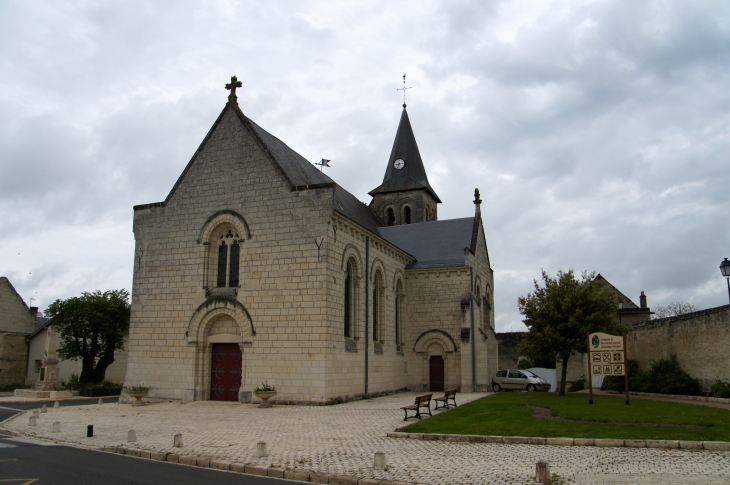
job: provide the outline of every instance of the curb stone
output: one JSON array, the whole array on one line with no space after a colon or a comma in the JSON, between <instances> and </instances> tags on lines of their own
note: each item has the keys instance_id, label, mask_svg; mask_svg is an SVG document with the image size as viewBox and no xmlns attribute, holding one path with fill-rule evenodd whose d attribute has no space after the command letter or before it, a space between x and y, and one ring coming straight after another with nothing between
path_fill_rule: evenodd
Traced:
<instances>
[{"instance_id":1,"label":"curb stone","mask_svg":"<svg viewBox=\"0 0 730 485\"><path fill-rule=\"evenodd\" d=\"M330 485L357 485L358 481L357 477L349 476L341 476L335 475L329 477L329 481Z\"/></svg>"},{"instance_id":2,"label":"curb stone","mask_svg":"<svg viewBox=\"0 0 730 485\"><path fill-rule=\"evenodd\" d=\"M699 450L724 451L730 451L730 442L718 441L648 440L598 439L574 438L553 438L510 436L493 436L426 433L421 434L398 432L389 432L385 435L390 438L407 439L419 439L429 441L463 442L476 443L545 445L556 446L585 446L608 447L653 448Z\"/></svg>"},{"instance_id":3,"label":"curb stone","mask_svg":"<svg viewBox=\"0 0 730 485\"><path fill-rule=\"evenodd\" d=\"M209 466L210 464L210 468L218 469L223 470L230 470L231 466L231 464L227 462L214 460L211 460Z\"/></svg>"},{"instance_id":4,"label":"curb stone","mask_svg":"<svg viewBox=\"0 0 730 485\"><path fill-rule=\"evenodd\" d=\"M284 469L278 468L268 468L267 476L269 477L278 478L284 478Z\"/></svg>"}]
</instances>

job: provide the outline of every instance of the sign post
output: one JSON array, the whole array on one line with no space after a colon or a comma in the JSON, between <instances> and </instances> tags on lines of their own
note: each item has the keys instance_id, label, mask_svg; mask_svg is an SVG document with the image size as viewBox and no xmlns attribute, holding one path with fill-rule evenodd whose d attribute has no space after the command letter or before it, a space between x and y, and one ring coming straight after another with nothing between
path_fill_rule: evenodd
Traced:
<instances>
[{"instance_id":1,"label":"sign post","mask_svg":"<svg viewBox=\"0 0 730 485\"><path fill-rule=\"evenodd\" d=\"M626 405L630 404L629 397L626 340L626 336L615 336L599 332L588 335L587 345L589 364L589 384L590 404L592 404L592 376L619 376L623 375L625 377L626 399Z\"/></svg>"},{"instance_id":2,"label":"sign post","mask_svg":"<svg viewBox=\"0 0 730 485\"><path fill-rule=\"evenodd\" d=\"M591 367L592 367L590 357L590 334L587 333L587 337L588 359L588 374L589 396L589 404L592 405L593 403L592 382L592 378Z\"/></svg>"}]
</instances>

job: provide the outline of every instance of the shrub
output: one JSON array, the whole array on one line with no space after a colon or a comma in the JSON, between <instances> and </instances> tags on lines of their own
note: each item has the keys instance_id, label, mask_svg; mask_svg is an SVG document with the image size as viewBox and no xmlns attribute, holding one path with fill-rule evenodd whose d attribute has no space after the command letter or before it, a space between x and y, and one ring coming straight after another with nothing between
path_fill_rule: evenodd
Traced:
<instances>
[{"instance_id":1,"label":"shrub","mask_svg":"<svg viewBox=\"0 0 730 485\"><path fill-rule=\"evenodd\" d=\"M585 389L585 382L587 382L583 379L581 379L571 383L568 392L576 392L581 391Z\"/></svg>"},{"instance_id":2,"label":"shrub","mask_svg":"<svg viewBox=\"0 0 730 485\"><path fill-rule=\"evenodd\" d=\"M711 390L711 395L715 397L730 398L730 384L719 380L714 384L712 385Z\"/></svg>"},{"instance_id":3,"label":"shrub","mask_svg":"<svg viewBox=\"0 0 730 485\"><path fill-rule=\"evenodd\" d=\"M652 364L647 376L647 381L650 386L657 389L656 391L645 391L648 392L657 392L665 394L698 395L701 390L701 386L698 380L693 378L682 369L676 355L672 355L669 359L660 359Z\"/></svg>"},{"instance_id":4,"label":"shrub","mask_svg":"<svg viewBox=\"0 0 730 485\"><path fill-rule=\"evenodd\" d=\"M64 390L73 391L81 389L82 385L79 381L79 376L76 374L72 374L67 381L61 381L61 388Z\"/></svg>"},{"instance_id":5,"label":"shrub","mask_svg":"<svg viewBox=\"0 0 730 485\"><path fill-rule=\"evenodd\" d=\"M641 372L636 361L628 360L629 390L632 391L667 394L690 395L699 395L701 388L699 381L693 378L682 369L677 357L674 355L668 359L660 359L652 363L649 371L645 373ZM625 392L625 378L617 377L605 377L602 389Z\"/></svg>"}]
</instances>

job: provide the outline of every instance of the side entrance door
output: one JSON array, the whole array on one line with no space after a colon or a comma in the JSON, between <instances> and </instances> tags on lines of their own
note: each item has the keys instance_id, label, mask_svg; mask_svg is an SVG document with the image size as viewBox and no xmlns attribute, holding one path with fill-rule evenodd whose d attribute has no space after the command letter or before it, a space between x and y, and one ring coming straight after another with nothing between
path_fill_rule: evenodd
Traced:
<instances>
[{"instance_id":1,"label":"side entrance door","mask_svg":"<svg viewBox=\"0 0 730 485\"><path fill-rule=\"evenodd\" d=\"M442 356L431 356L429 360L429 387L430 391L444 391L444 361Z\"/></svg>"},{"instance_id":2,"label":"side entrance door","mask_svg":"<svg viewBox=\"0 0 730 485\"><path fill-rule=\"evenodd\" d=\"M214 343L212 350L211 381L211 388L210 399L222 401L238 401L238 395L241 384L242 366L242 354L239 345L235 343Z\"/></svg>"}]
</instances>

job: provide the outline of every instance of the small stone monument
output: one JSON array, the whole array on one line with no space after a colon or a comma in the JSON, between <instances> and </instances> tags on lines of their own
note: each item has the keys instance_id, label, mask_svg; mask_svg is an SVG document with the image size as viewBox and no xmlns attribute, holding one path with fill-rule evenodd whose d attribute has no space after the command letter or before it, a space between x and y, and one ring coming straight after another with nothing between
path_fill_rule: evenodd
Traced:
<instances>
[{"instance_id":1,"label":"small stone monument","mask_svg":"<svg viewBox=\"0 0 730 485\"><path fill-rule=\"evenodd\" d=\"M384 470L385 469L387 465L386 460L386 456L384 452L375 452L374 459L374 463L373 468L380 470Z\"/></svg>"},{"instance_id":2,"label":"small stone monument","mask_svg":"<svg viewBox=\"0 0 730 485\"><path fill-rule=\"evenodd\" d=\"M34 416L30 416L28 426L36 426L36 417Z\"/></svg>"},{"instance_id":3,"label":"small stone monument","mask_svg":"<svg viewBox=\"0 0 730 485\"><path fill-rule=\"evenodd\" d=\"M40 411L38 410L34 410L32 414L33 414L33 418L34 416L37 420L39 417Z\"/></svg>"},{"instance_id":4,"label":"small stone monument","mask_svg":"<svg viewBox=\"0 0 730 485\"><path fill-rule=\"evenodd\" d=\"M183 437L181 433L178 433L174 435L173 440L173 447L182 447L183 445Z\"/></svg>"},{"instance_id":5,"label":"small stone monument","mask_svg":"<svg viewBox=\"0 0 730 485\"><path fill-rule=\"evenodd\" d=\"M543 460L539 460L536 465L536 473L535 480L539 483L547 483L551 482L552 476L550 472L550 468L548 462Z\"/></svg>"},{"instance_id":6,"label":"small stone monument","mask_svg":"<svg viewBox=\"0 0 730 485\"><path fill-rule=\"evenodd\" d=\"M47 405L45 404L43 404L41 409L41 413L47 413Z\"/></svg>"},{"instance_id":7,"label":"small stone monument","mask_svg":"<svg viewBox=\"0 0 730 485\"><path fill-rule=\"evenodd\" d=\"M129 442L136 442L137 440L136 435L136 431L134 430L130 430L128 431L127 440Z\"/></svg>"},{"instance_id":8,"label":"small stone monument","mask_svg":"<svg viewBox=\"0 0 730 485\"><path fill-rule=\"evenodd\" d=\"M60 422L58 421L57 421L53 423L52 432L55 433L59 433L61 430Z\"/></svg>"},{"instance_id":9,"label":"small stone monument","mask_svg":"<svg viewBox=\"0 0 730 485\"><path fill-rule=\"evenodd\" d=\"M264 457L268 456L267 446L266 442L261 441L257 443L257 456L260 457Z\"/></svg>"},{"instance_id":10,"label":"small stone monument","mask_svg":"<svg viewBox=\"0 0 730 485\"><path fill-rule=\"evenodd\" d=\"M103 399L100 397L98 400L98 404L100 405L104 404Z\"/></svg>"},{"instance_id":11,"label":"small stone monument","mask_svg":"<svg viewBox=\"0 0 730 485\"><path fill-rule=\"evenodd\" d=\"M60 405L59 401L55 401L54 404L54 409L56 409L60 407Z\"/></svg>"}]
</instances>

